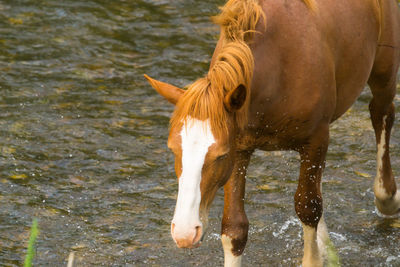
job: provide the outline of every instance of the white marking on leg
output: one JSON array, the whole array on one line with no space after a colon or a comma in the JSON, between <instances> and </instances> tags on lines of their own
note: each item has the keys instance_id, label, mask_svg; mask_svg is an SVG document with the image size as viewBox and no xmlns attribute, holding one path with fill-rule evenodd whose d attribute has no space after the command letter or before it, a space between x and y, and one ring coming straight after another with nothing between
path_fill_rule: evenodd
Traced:
<instances>
[{"instance_id":1,"label":"white marking on leg","mask_svg":"<svg viewBox=\"0 0 400 267\"><path fill-rule=\"evenodd\" d=\"M302 263L302 267L322 267L323 265L323 260L319 250L318 242L317 238L317 232L315 228L307 225L303 224L304 249L304 253Z\"/></svg>"},{"instance_id":2,"label":"white marking on leg","mask_svg":"<svg viewBox=\"0 0 400 267\"><path fill-rule=\"evenodd\" d=\"M340 260L336 249L334 245L329 236L329 235L325 221L323 216L322 216L319 222L317 230L317 240L319 252L322 261L325 265L326 266L340 266Z\"/></svg>"},{"instance_id":3,"label":"white marking on leg","mask_svg":"<svg viewBox=\"0 0 400 267\"><path fill-rule=\"evenodd\" d=\"M383 119L382 130L380 138L380 141L377 147L377 173L374 182L374 189L375 197L379 199L386 199L389 197L387 192L383 185L383 179L382 181L383 171L383 159L385 152L386 140L385 135L386 137L386 117L388 116L384 116Z\"/></svg>"},{"instance_id":4,"label":"white marking on leg","mask_svg":"<svg viewBox=\"0 0 400 267\"><path fill-rule=\"evenodd\" d=\"M327 243L328 243L330 239L329 236L325 222L324 217L321 217L321 218L318 224L317 231L317 242L320 255L323 259L326 258L327 252Z\"/></svg>"},{"instance_id":5,"label":"white marking on leg","mask_svg":"<svg viewBox=\"0 0 400 267\"><path fill-rule=\"evenodd\" d=\"M331 241L330 240L329 235L326 224L323 216L322 215L318 224L317 231L317 239L319 250L321 254L322 257L325 258L327 250L326 251L327 242ZM320 191L322 195L322 181L320 184Z\"/></svg>"},{"instance_id":6,"label":"white marking on leg","mask_svg":"<svg viewBox=\"0 0 400 267\"><path fill-rule=\"evenodd\" d=\"M238 256L236 256L232 253L232 249L233 247L231 238L223 234L221 237L221 239L224 251L224 266L227 267L240 267L241 265L241 261L242 255Z\"/></svg>"},{"instance_id":7,"label":"white marking on leg","mask_svg":"<svg viewBox=\"0 0 400 267\"><path fill-rule=\"evenodd\" d=\"M200 185L201 179L201 174L206 155L210 146L215 142L208 120L206 121L202 121L188 117L187 123L183 125L181 133L182 155L182 173L179 179L179 185L177 202L174 215L172 222L175 225L173 234L174 238L186 238L192 236L195 229L198 226L202 227L199 214L199 210L201 199Z\"/></svg>"},{"instance_id":8,"label":"white marking on leg","mask_svg":"<svg viewBox=\"0 0 400 267\"><path fill-rule=\"evenodd\" d=\"M400 211L400 193L398 189L394 196L392 196L388 193L383 184L383 158L385 154L386 150L386 120L387 116L384 116L383 119L381 136L380 137L380 141L377 147L377 172L374 183L375 204L378 210L378 215L389 216L394 215Z\"/></svg>"}]
</instances>

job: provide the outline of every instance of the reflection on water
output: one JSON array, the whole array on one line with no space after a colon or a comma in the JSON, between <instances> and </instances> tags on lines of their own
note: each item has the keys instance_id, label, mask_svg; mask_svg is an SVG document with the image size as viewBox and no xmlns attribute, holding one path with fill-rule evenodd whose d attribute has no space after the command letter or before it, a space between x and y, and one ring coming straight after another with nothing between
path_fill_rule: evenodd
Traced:
<instances>
[{"instance_id":1,"label":"reflection on water","mask_svg":"<svg viewBox=\"0 0 400 267\"><path fill-rule=\"evenodd\" d=\"M219 238L220 221L223 202L221 194L217 196L210 217L210 231L202 247L193 251L176 249L169 235L169 223L172 218L177 188L173 170L173 159L166 147L169 116L173 108L153 92L142 77L144 73L183 86L206 72L219 30L210 23L209 18L224 1L162 0L117 1L94 0L82 1L20 0L2 0L0 4L0 204L0 266L21 266L32 218L39 218L40 231L35 262L39 266L64 266L70 251L75 251L77 266L148 266L214 266L223 262ZM398 219L385 220L376 216L373 205L372 178L375 174L375 143L367 109L370 94L367 90L344 118L332 126L332 138L324 181L325 210L327 223L344 265L395 266L400 264L400 249L398 238L400 223ZM298 155L292 152L257 152L252 161L247 183L246 209L251 223L248 245L243 264L298 265L302 254L301 228L295 215L292 203L298 172ZM393 167L396 174L400 175L399 133L395 128L392 140Z\"/></svg>"}]
</instances>

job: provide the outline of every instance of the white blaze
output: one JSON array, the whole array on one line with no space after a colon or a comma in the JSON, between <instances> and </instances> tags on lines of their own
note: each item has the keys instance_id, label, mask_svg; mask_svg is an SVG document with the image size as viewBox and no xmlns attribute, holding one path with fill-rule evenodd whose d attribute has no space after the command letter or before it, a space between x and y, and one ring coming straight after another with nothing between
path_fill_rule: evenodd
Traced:
<instances>
[{"instance_id":1,"label":"white blaze","mask_svg":"<svg viewBox=\"0 0 400 267\"><path fill-rule=\"evenodd\" d=\"M182 172L179 181L179 186L177 202L172 223L175 223L175 235L177 236L184 237L190 235L196 226L202 226L200 221L199 210L201 199L200 184L203 165L209 148L215 141L214 137L211 131L210 125L208 120L204 121L196 120L198 119L189 118L182 128L181 134L182 152Z\"/></svg>"}]
</instances>

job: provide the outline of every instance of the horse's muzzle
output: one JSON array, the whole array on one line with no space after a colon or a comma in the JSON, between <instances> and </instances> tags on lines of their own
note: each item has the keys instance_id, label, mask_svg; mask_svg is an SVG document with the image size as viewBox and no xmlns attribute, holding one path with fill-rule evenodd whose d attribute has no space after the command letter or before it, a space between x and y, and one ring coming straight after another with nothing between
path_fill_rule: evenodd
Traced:
<instances>
[{"instance_id":1,"label":"horse's muzzle","mask_svg":"<svg viewBox=\"0 0 400 267\"><path fill-rule=\"evenodd\" d=\"M195 248L199 246L200 246L202 237L203 235L203 229L202 225L197 225L188 229L177 229L176 225L172 221L171 226L171 234L175 242L179 248Z\"/></svg>"}]
</instances>

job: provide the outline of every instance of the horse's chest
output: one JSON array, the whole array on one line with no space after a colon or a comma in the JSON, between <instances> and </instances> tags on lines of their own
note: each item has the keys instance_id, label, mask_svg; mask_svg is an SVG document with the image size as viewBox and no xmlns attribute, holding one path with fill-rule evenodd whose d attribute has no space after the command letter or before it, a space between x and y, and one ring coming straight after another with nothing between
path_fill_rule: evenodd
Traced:
<instances>
[{"instance_id":1,"label":"horse's chest","mask_svg":"<svg viewBox=\"0 0 400 267\"><path fill-rule=\"evenodd\" d=\"M256 124L249 124L248 128L238 136L236 143L238 148L241 150L258 149L270 151L275 150L279 150L294 149L301 145L309 134L309 128L305 127L306 121L305 123L288 120L279 124L274 124L266 122Z\"/></svg>"}]
</instances>

